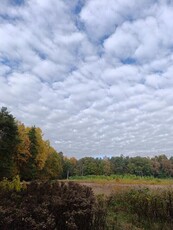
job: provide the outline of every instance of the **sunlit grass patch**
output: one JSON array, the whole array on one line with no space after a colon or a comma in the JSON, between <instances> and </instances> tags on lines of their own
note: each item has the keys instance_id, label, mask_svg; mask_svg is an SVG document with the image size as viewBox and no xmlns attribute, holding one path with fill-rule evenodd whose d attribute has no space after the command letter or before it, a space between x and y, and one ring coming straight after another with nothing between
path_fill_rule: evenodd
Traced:
<instances>
[{"instance_id":1,"label":"sunlit grass patch","mask_svg":"<svg viewBox=\"0 0 173 230\"><path fill-rule=\"evenodd\" d=\"M114 175L106 176L102 175L100 176L95 175L81 176L74 176L69 178L69 180L81 182L100 183L111 183L128 184L136 184L155 185L168 185L172 184L173 186L173 179L171 178L162 179L158 178L142 176L131 175L129 174L127 175Z\"/></svg>"}]
</instances>

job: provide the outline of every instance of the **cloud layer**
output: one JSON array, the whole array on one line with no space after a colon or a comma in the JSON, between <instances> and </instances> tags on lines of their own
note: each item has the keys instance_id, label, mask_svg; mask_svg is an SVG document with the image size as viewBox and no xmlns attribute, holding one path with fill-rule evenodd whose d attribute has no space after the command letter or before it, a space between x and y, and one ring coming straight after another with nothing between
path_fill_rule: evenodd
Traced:
<instances>
[{"instance_id":1,"label":"cloud layer","mask_svg":"<svg viewBox=\"0 0 173 230\"><path fill-rule=\"evenodd\" d=\"M6 106L16 117L27 125L35 125L41 127L46 138L50 139L52 145L59 151L63 151L65 155L78 157L89 156L96 156L124 154L131 155L131 154L151 156L163 152L169 155L173 152L173 120L172 116L173 112L173 48L173 5L171 1L161 0L156 1L146 0L112 0L108 1L104 0L76 0L72 1L42 0L1 0L0 6L0 106Z\"/></svg>"}]
</instances>

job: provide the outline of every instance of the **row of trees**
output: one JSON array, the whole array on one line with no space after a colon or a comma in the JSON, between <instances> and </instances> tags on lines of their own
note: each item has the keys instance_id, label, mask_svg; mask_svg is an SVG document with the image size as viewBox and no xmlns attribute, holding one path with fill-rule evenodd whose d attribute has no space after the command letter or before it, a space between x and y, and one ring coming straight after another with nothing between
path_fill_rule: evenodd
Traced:
<instances>
[{"instance_id":1,"label":"row of trees","mask_svg":"<svg viewBox=\"0 0 173 230\"><path fill-rule=\"evenodd\" d=\"M107 158L108 157L100 158L86 157L79 160L72 158L63 157L63 153L59 153L50 145L49 141L45 141L43 138L43 134L41 129L34 126L32 127L27 127L23 124L15 120L12 114L8 113L7 108L3 107L0 112L0 180L4 177L11 178L16 175L18 175L25 180L57 178L67 178L75 175L79 176L90 175L133 174L140 176L169 177L173 177L173 157L169 158L164 155L157 156L152 158L140 157L125 157L123 156Z\"/></svg>"},{"instance_id":2,"label":"row of trees","mask_svg":"<svg viewBox=\"0 0 173 230\"><path fill-rule=\"evenodd\" d=\"M109 158L108 157L100 158L85 157L77 161L75 168L71 171L73 174L80 175L103 175L120 174L118 175L132 174L138 176L151 176L161 178L169 177L173 177L173 157L168 158L166 155L162 155L156 156L152 158L144 157L136 156L138 157L126 157L122 155L122 156L113 157Z\"/></svg>"}]
</instances>

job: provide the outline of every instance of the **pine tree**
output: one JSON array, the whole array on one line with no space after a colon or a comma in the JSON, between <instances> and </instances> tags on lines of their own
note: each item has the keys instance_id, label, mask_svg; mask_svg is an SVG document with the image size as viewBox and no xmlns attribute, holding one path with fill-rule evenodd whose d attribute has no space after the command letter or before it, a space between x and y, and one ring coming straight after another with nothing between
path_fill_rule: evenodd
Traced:
<instances>
[{"instance_id":1,"label":"pine tree","mask_svg":"<svg viewBox=\"0 0 173 230\"><path fill-rule=\"evenodd\" d=\"M14 117L8 112L6 107L2 107L0 113L0 179L2 179L4 177L11 178L15 173L15 163L14 158L16 157L17 151L17 146L19 142L17 125Z\"/></svg>"}]
</instances>

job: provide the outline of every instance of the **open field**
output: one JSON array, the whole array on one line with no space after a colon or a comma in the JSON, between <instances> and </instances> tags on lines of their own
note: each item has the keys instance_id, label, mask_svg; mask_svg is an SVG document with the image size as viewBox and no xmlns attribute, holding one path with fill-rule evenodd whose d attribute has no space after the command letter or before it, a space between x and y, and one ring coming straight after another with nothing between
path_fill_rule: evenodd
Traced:
<instances>
[{"instance_id":1,"label":"open field","mask_svg":"<svg viewBox=\"0 0 173 230\"><path fill-rule=\"evenodd\" d=\"M92 188L94 193L97 194L102 194L109 195L116 192L125 190L133 188L137 188L137 189L145 187L145 188L156 189L162 189L173 188L173 185L163 185L165 184L160 185L142 184L131 184L113 183L108 182L106 183L88 182L76 181L76 182L81 184L82 185L88 186Z\"/></svg>"},{"instance_id":2,"label":"open field","mask_svg":"<svg viewBox=\"0 0 173 230\"><path fill-rule=\"evenodd\" d=\"M170 178L166 179L161 179L150 177L138 177L131 175L121 176L116 175L112 176L89 176L83 177L71 178L69 179L81 185L83 185L91 187L99 202L98 203L102 208L106 210L106 228L103 229L133 230L169 230L173 229L172 213L173 207L173 179Z\"/></svg>"},{"instance_id":3,"label":"open field","mask_svg":"<svg viewBox=\"0 0 173 230\"><path fill-rule=\"evenodd\" d=\"M161 179L149 177L139 177L131 175L125 176L113 175L115 176L94 176L74 177L70 178L70 181L73 181L82 185L84 185L88 186L92 188L94 193L97 194L102 194L109 195L116 192L121 191L127 190L133 188L141 188L145 187L153 189L162 189L173 188L173 179Z\"/></svg>"}]
</instances>

